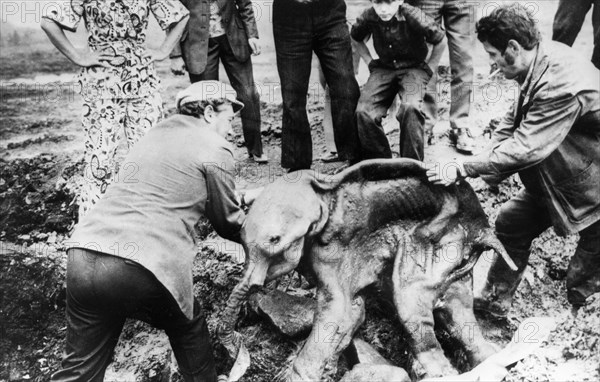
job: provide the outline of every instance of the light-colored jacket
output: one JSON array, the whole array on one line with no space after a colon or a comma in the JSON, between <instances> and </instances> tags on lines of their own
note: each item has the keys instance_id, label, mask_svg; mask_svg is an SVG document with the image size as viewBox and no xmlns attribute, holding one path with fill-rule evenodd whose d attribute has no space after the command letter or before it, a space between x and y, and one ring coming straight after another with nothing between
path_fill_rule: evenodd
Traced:
<instances>
[{"instance_id":1,"label":"light-colored jacket","mask_svg":"<svg viewBox=\"0 0 600 382\"><path fill-rule=\"evenodd\" d=\"M523 85L523 90L495 132L489 149L465 164L465 170L471 176L481 176L487 183L496 184L517 171L526 189L543 199L548 206L553 225L557 233L563 235L577 232L600 220L600 72L585 58L581 56L573 49L561 43L552 41L539 46L530 77Z\"/></svg>"},{"instance_id":2,"label":"light-colored jacket","mask_svg":"<svg viewBox=\"0 0 600 382\"><path fill-rule=\"evenodd\" d=\"M186 316L191 319L193 311L192 264L197 251L194 241L194 227L201 216L206 216L220 236L239 242L239 233L246 216L237 202L233 174L234 160L230 144L215 132L200 126L197 118L181 115L176 115L163 121L150 130L131 150L122 163L120 172L103 197L80 222L66 246L70 248L84 248L128 259L137 262L154 274L173 296Z\"/></svg>"}]
</instances>

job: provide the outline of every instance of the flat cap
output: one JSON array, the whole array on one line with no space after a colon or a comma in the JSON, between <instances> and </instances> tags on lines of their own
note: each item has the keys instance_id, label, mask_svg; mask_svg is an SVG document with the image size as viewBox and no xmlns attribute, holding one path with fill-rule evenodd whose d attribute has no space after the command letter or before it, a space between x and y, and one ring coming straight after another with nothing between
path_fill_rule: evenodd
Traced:
<instances>
[{"instance_id":1,"label":"flat cap","mask_svg":"<svg viewBox=\"0 0 600 382\"><path fill-rule=\"evenodd\" d=\"M213 80L195 82L187 88L179 92L176 97L176 104L178 111L182 105L193 102L197 102L207 100L227 100L231 102L235 113L244 107L244 104L238 100L236 91L229 85L219 81Z\"/></svg>"}]
</instances>

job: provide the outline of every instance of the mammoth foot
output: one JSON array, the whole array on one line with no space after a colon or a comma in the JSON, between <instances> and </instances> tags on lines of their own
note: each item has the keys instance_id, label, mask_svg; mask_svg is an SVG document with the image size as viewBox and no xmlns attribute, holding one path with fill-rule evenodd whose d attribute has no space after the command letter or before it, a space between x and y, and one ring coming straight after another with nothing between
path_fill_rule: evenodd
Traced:
<instances>
[{"instance_id":1,"label":"mammoth foot","mask_svg":"<svg viewBox=\"0 0 600 382\"><path fill-rule=\"evenodd\" d=\"M446 357L441 349L433 349L416 354L416 359L413 364L413 371L417 379L438 377L454 375L458 375L458 371L454 368Z\"/></svg>"},{"instance_id":2,"label":"mammoth foot","mask_svg":"<svg viewBox=\"0 0 600 382\"><path fill-rule=\"evenodd\" d=\"M389 365L358 364L353 369L344 375L340 382L409 382L411 381L405 370L401 368Z\"/></svg>"},{"instance_id":3,"label":"mammoth foot","mask_svg":"<svg viewBox=\"0 0 600 382\"><path fill-rule=\"evenodd\" d=\"M495 354L501 349L499 346L484 340L478 342L475 348L468 349L469 359L472 367L476 366Z\"/></svg>"}]
</instances>

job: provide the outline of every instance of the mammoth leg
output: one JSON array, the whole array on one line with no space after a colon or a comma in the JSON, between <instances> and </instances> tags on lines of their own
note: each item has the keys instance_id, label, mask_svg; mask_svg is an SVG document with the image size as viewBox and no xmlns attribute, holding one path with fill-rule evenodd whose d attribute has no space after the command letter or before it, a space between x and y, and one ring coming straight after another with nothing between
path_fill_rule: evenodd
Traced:
<instances>
[{"instance_id":1,"label":"mammoth leg","mask_svg":"<svg viewBox=\"0 0 600 382\"><path fill-rule=\"evenodd\" d=\"M337 359L342 351L348 346L356 330L364 320L364 300L360 297L352 297L348 295L348 291L343 289L337 281L320 286L317 296L317 312L311 333L293 364L288 381L319 381L328 360ZM331 275L335 274L331 268Z\"/></svg>"},{"instance_id":2,"label":"mammoth leg","mask_svg":"<svg viewBox=\"0 0 600 382\"><path fill-rule=\"evenodd\" d=\"M471 366L475 366L497 352L498 348L483 337L481 329L473 313L473 303L472 276L470 275L451 284L446 292L438 310L441 323L449 333L463 345L468 355Z\"/></svg>"},{"instance_id":3,"label":"mammoth leg","mask_svg":"<svg viewBox=\"0 0 600 382\"><path fill-rule=\"evenodd\" d=\"M428 285L420 283L413 283L413 284L399 291L395 291L395 304L400 319L408 331L412 348L419 364L413 366L416 375L419 379L425 377L430 378L458 374L445 356L443 351L435 335L434 328L433 305L435 297L435 290Z\"/></svg>"},{"instance_id":4,"label":"mammoth leg","mask_svg":"<svg viewBox=\"0 0 600 382\"><path fill-rule=\"evenodd\" d=\"M394 292L394 303L401 321L409 333L410 343L418 362L412 366L417 379L453 375L458 373L445 356L443 351L435 335L433 311L434 303L437 298L436 284L430 273L433 267L434 255L433 246L429 245L420 253L416 250L411 240L407 240L396 256L392 277Z\"/></svg>"}]
</instances>

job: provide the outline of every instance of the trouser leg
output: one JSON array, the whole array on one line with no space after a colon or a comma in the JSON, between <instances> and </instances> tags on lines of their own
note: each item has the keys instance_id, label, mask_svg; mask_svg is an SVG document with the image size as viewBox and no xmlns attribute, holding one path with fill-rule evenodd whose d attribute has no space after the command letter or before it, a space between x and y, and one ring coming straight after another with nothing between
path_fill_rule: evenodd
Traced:
<instances>
[{"instance_id":1,"label":"trouser leg","mask_svg":"<svg viewBox=\"0 0 600 382\"><path fill-rule=\"evenodd\" d=\"M400 157L415 159L420 161L424 161L424 138L425 116L423 109L423 98L426 91L427 85L431 77L431 73L426 72L424 68L412 68L399 71L398 82L399 83L401 103L397 116L400 126Z\"/></svg>"},{"instance_id":2,"label":"trouser leg","mask_svg":"<svg viewBox=\"0 0 600 382\"><path fill-rule=\"evenodd\" d=\"M568 268L566 282L568 299L571 304L577 307L585 304L586 298L595 293L600 292L600 220L580 232L580 237L578 245L574 255L571 259Z\"/></svg>"},{"instance_id":3,"label":"trouser leg","mask_svg":"<svg viewBox=\"0 0 600 382\"><path fill-rule=\"evenodd\" d=\"M522 190L519 194L504 204L496 221L496 235L504 246L508 254L518 267L518 272L512 271L500 257L496 257L489 270L486 283L481 295L483 299L495 305L494 309L500 315L506 315L511 304L513 296L521 280L527 265L532 241L549 227L551 223L546 207L542 205L541 198L530 193L526 190Z\"/></svg>"},{"instance_id":4,"label":"trouser leg","mask_svg":"<svg viewBox=\"0 0 600 382\"><path fill-rule=\"evenodd\" d=\"M237 94L238 99L244 104L244 108L240 112L245 143L249 155L261 156L263 152L261 132L260 98L254 82L252 63L250 58L243 62L238 61L234 55L227 38L221 39L220 57L231 84Z\"/></svg>"},{"instance_id":5,"label":"trouser leg","mask_svg":"<svg viewBox=\"0 0 600 382\"><path fill-rule=\"evenodd\" d=\"M188 319L182 315L177 316L167 322L163 325L168 336L181 373L186 382L216 382L217 378L212 348L208 328L204 316L201 311L199 303L195 299L194 304L194 311L192 319Z\"/></svg>"},{"instance_id":6,"label":"trouser leg","mask_svg":"<svg viewBox=\"0 0 600 382\"><path fill-rule=\"evenodd\" d=\"M594 38L594 47L592 57L592 62L596 67L596 68L600 69L600 0L594 0L592 18Z\"/></svg>"},{"instance_id":7,"label":"trouser leg","mask_svg":"<svg viewBox=\"0 0 600 382\"><path fill-rule=\"evenodd\" d=\"M433 75L428 84L423 100L423 110L425 114L425 130L428 138L431 138L433 129L438 120L438 110L437 103L439 98L437 90L438 84L438 74L437 76L439 62L434 65L430 63ZM442 15L442 8L443 2L438 0L420 0L416 5L424 11L429 16L434 19L437 23L441 25L443 20Z\"/></svg>"},{"instance_id":8,"label":"trouser leg","mask_svg":"<svg viewBox=\"0 0 600 382\"><path fill-rule=\"evenodd\" d=\"M425 94L423 98L423 110L425 117L425 134L427 138L428 143L431 144L433 137L433 130L438 120L437 102L438 98L437 86L438 82L438 76L437 71L438 67L431 67L434 72L431 79L428 84Z\"/></svg>"},{"instance_id":9,"label":"trouser leg","mask_svg":"<svg viewBox=\"0 0 600 382\"><path fill-rule=\"evenodd\" d=\"M473 80L474 72L472 55L475 50L475 40L473 24L473 19L475 12L470 8L474 6L469 2L458 0L450 0L444 6L443 11L444 19L448 41L450 64L452 73L451 86L450 124L453 129L465 129L472 128L471 123L469 119L473 92Z\"/></svg>"},{"instance_id":10,"label":"trouser leg","mask_svg":"<svg viewBox=\"0 0 600 382\"><path fill-rule=\"evenodd\" d=\"M206 66L204 72L195 74L189 72L190 82L195 83L200 81L211 80L219 80L219 64L220 60L219 55L220 49L220 45L218 40L214 38L209 38L208 48L207 53L207 61Z\"/></svg>"},{"instance_id":11,"label":"trouser leg","mask_svg":"<svg viewBox=\"0 0 600 382\"><path fill-rule=\"evenodd\" d=\"M377 67L373 67L367 83L363 87L356 111L356 118L363 159L382 158L392 158L391 149L381 123L398 90L398 85L395 79L395 75L394 70Z\"/></svg>"},{"instance_id":12,"label":"trouser leg","mask_svg":"<svg viewBox=\"0 0 600 382\"><path fill-rule=\"evenodd\" d=\"M312 20L306 6L290 1L275 1L273 5L273 32L276 51L277 67L280 79L283 104L281 161L282 167L290 169L309 169L312 162L312 138L306 110L306 105L312 56Z\"/></svg>"},{"instance_id":13,"label":"trouser leg","mask_svg":"<svg viewBox=\"0 0 600 382\"><path fill-rule=\"evenodd\" d=\"M97 276L96 267L96 257L84 251L72 249L68 251L67 276L67 306L66 310L67 322L66 344L60 370L52 376L51 381L103 381L106 368L111 361L112 355L124 323L125 317L120 314L106 311L96 304L97 300L95 284L100 281Z\"/></svg>"},{"instance_id":14,"label":"trouser leg","mask_svg":"<svg viewBox=\"0 0 600 382\"><path fill-rule=\"evenodd\" d=\"M340 158L353 162L358 160L360 156L360 146L354 114L359 97L359 88L355 78L352 60L352 50L348 28L344 20L336 23L327 24L318 29L314 41L314 50L319 59L329 90L334 137L336 145Z\"/></svg>"},{"instance_id":15,"label":"trouser leg","mask_svg":"<svg viewBox=\"0 0 600 382\"><path fill-rule=\"evenodd\" d=\"M589 10L593 0L560 0L557 11L554 18L553 27L553 34L552 39L563 43L572 46L583 24L586 15Z\"/></svg>"}]
</instances>

